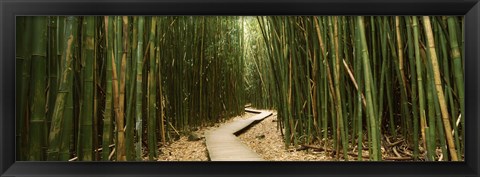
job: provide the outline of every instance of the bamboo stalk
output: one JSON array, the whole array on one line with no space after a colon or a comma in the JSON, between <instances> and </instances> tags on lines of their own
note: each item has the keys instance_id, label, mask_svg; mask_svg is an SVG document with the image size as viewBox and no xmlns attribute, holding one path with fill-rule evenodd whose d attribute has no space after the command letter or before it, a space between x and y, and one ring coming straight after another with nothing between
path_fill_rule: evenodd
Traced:
<instances>
[{"instance_id":1,"label":"bamboo stalk","mask_svg":"<svg viewBox=\"0 0 480 177\"><path fill-rule=\"evenodd\" d=\"M40 31L31 31L33 24L44 23L28 17L19 19L17 41L17 78L23 81L17 83L17 151L20 160L32 155L29 144L40 144L39 152L46 153L46 160L70 160L74 155L79 160L101 160L98 156L102 153L104 161L116 156L115 161L132 160L143 160L147 153L149 161L157 158L159 140L163 146L189 132L243 113L245 104L258 108L277 109L278 115L277 126L286 148L301 144L310 144L335 150L328 152L348 160L343 154L351 154L357 160L363 160L364 153L368 148L370 160L389 160L390 149L381 150L385 135L395 139L403 139L408 148L413 149L412 159L437 160L436 149L442 149L442 155L438 160L448 160L453 148L459 161L463 157L464 95L461 44L463 34L460 17L438 17L419 20L415 17L273 17L173 17L46 17L42 37L47 45L33 54L34 36L40 36ZM116 151L104 147L113 143ZM359 152L347 152L356 146ZM76 24L80 20L84 23L81 27ZM103 147L103 152L94 150ZM425 146L421 153L419 146Z\"/></svg>"},{"instance_id":2,"label":"bamboo stalk","mask_svg":"<svg viewBox=\"0 0 480 177\"><path fill-rule=\"evenodd\" d=\"M64 113L66 97L72 94L70 90L72 82L70 78L72 74L73 50L74 44L76 40L75 35L78 22L76 17L68 16L70 17L66 17L66 23L65 34L62 58L63 64L59 85L58 93L56 97L55 106L53 110L52 117L52 122L49 133L48 137L49 147L47 153L47 160L58 160L59 158L60 145L62 142L62 130L64 118Z\"/></svg>"},{"instance_id":3,"label":"bamboo stalk","mask_svg":"<svg viewBox=\"0 0 480 177\"><path fill-rule=\"evenodd\" d=\"M362 50L365 78L365 91L367 99L367 110L368 116L370 120L372 137L372 148L373 152L372 155L374 160L380 160L381 158L379 151L380 147L378 147L377 141L378 141L376 137L379 129L377 128L375 113L372 107L373 106L373 102L370 83L372 78L370 68L368 61L368 51L366 46L365 29L363 19L362 17L357 17L357 22L359 30L360 37L362 45Z\"/></svg>"},{"instance_id":4,"label":"bamboo stalk","mask_svg":"<svg viewBox=\"0 0 480 177\"><path fill-rule=\"evenodd\" d=\"M416 48L414 44L411 23L411 19L409 18L405 18L406 25L407 31L407 36L408 46L408 55L410 66L410 71L412 76L410 82L412 86L411 87L411 94L412 92L411 98L413 114L413 135L412 133L413 139L413 159L417 161L419 154L419 141L418 137L419 133L419 113L418 106L419 104L417 100L418 98L417 93L420 89L417 89L417 83L415 79L417 79L417 75L415 58L416 54L414 48ZM418 38L417 41L415 42L418 42Z\"/></svg>"},{"instance_id":5,"label":"bamboo stalk","mask_svg":"<svg viewBox=\"0 0 480 177\"><path fill-rule=\"evenodd\" d=\"M455 17L448 17L448 30L450 34L449 37L450 40L451 54L454 65L453 67L454 69L454 77L455 79L459 97L459 102L461 110L461 114L465 114L465 103L464 105L465 100L463 75L462 64L461 51L458 42L457 35L454 34L458 31L456 31L455 24ZM465 120L463 115L461 118L461 127L465 129ZM462 140L465 140L465 131L462 131ZM463 152L462 148L458 151ZM464 147L465 142L463 142L463 146L460 147Z\"/></svg>"},{"instance_id":6,"label":"bamboo stalk","mask_svg":"<svg viewBox=\"0 0 480 177\"><path fill-rule=\"evenodd\" d=\"M138 22L138 17L133 17L133 24L131 46L131 50L130 48L131 54L131 59L129 63L130 65L126 68L129 69L129 84L127 92L128 96L126 104L127 105L126 114L126 123L127 127L125 132L126 138L125 142L126 144L126 152L127 160L132 161L130 160L135 160L135 102L135 89L136 73L137 49L137 45L138 36L137 38Z\"/></svg>"},{"instance_id":7,"label":"bamboo stalk","mask_svg":"<svg viewBox=\"0 0 480 177\"><path fill-rule=\"evenodd\" d=\"M440 73L436 54L435 49L434 41L431 27L430 20L428 16L423 16L425 31L428 41L428 48L430 52L431 58L431 64L433 68L434 78L436 91L440 105L441 112L442 114L442 118L445 130L445 134L447 139L448 147L453 161L459 161L456 152L456 148L454 144L453 139L451 132L451 128L449 120L449 116L445 101L444 94L440 77Z\"/></svg>"},{"instance_id":8,"label":"bamboo stalk","mask_svg":"<svg viewBox=\"0 0 480 177\"><path fill-rule=\"evenodd\" d=\"M80 161L89 161L93 160L93 149L92 142L93 136L92 132L93 109L93 99L94 95L93 91L94 87L94 65L93 67L94 59L94 47L95 40L94 36L95 22L94 17L90 16L84 19L83 23L84 37L82 41L84 45L82 48L82 61L84 69L83 73L84 75L84 90L82 110L80 121L79 137L78 144L82 147L78 151L79 155L78 156Z\"/></svg>"},{"instance_id":9,"label":"bamboo stalk","mask_svg":"<svg viewBox=\"0 0 480 177\"><path fill-rule=\"evenodd\" d=\"M148 102L148 116L147 123L148 127L147 129L148 133L147 134L148 138L149 160L153 160L156 158L157 144L155 130L156 132L156 117L157 119L156 111L157 107L156 102L156 78L155 80L156 66L155 49L157 46L155 41L154 41L156 33L156 21L157 23L156 17L152 17L151 22L151 27L149 39L150 46L149 55L150 65L148 77L148 84L149 86L148 91L149 95Z\"/></svg>"},{"instance_id":10,"label":"bamboo stalk","mask_svg":"<svg viewBox=\"0 0 480 177\"><path fill-rule=\"evenodd\" d=\"M424 124L420 127L422 127L421 132L422 130L422 138L424 142L424 146L426 145L425 140L425 132L424 128L426 123L423 123L426 121L425 104L425 100L424 89L423 84L424 84L422 76L423 75L422 71L420 47L419 38L418 22L417 17L413 16L412 19L413 20L412 25L414 37L415 52L417 76L418 87L419 101L419 106L420 120L421 124Z\"/></svg>"},{"instance_id":11,"label":"bamboo stalk","mask_svg":"<svg viewBox=\"0 0 480 177\"><path fill-rule=\"evenodd\" d=\"M142 148L142 122L143 118L142 111L142 103L143 105L142 98L142 82L143 78L142 74L143 70L143 45L144 23L144 17L138 17L138 31L137 38L138 38L136 58L137 58L136 63L136 87L135 85L136 93L136 104L135 108L136 126L137 138L138 138L136 146L136 158L137 160L141 160L143 155Z\"/></svg>"},{"instance_id":12,"label":"bamboo stalk","mask_svg":"<svg viewBox=\"0 0 480 177\"><path fill-rule=\"evenodd\" d=\"M47 38L47 17L33 17L33 26L36 30L33 31L32 36L32 54L31 59L32 71L32 96L30 102L31 106L31 119L29 120L30 132L30 139L29 144L30 150L28 160L41 160L45 159L44 154L45 139L45 134L44 129L46 129L46 122L45 108L46 100L45 96L46 84L46 60Z\"/></svg>"},{"instance_id":13,"label":"bamboo stalk","mask_svg":"<svg viewBox=\"0 0 480 177\"><path fill-rule=\"evenodd\" d=\"M112 94L112 78L113 70L115 70L112 65L112 62L114 62L114 51L113 47L114 42L113 25L113 17L104 17L105 24L106 46L106 75L105 73L106 81L106 89L105 108L103 124L103 137L102 135L103 140L102 144L104 151L102 151L102 161L109 161L110 152L107 146L112 143L112 134L113 130L112 123L112 112L113 112L112 108L113 104L112 99L113 95Z\"/></svg>"},{"instance_id":14,"label":"bamboo stalk","mask_svg":"<svg viewBox=\"0 0 480 177\"><path fill-rule=\"evenodd\" d=\"M30 81L31 51L30 43L27 41L33 36L31 31L33 23L32 22L32 17L17 17L18 22L17 23L18 26L17 29L24 29L23 33L20 31L17 32L16 40L18 45L16 51L16 63L18 73L22 73L16 75L17 79L22 79L16 82L17 92L16 99L17 101L16 114L17 148L17 160L27 160L27 156L30 150L28 145L28 141L29 135L27 127L28 127L29 104L27 99L29 94Z\"/></svg>"}]
</instances>

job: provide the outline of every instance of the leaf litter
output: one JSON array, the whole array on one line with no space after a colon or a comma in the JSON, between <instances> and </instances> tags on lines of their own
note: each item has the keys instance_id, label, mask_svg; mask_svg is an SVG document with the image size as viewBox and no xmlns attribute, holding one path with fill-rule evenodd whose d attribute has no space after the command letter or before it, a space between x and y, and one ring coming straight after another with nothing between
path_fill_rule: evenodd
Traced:
<instances>
[{"instance_id":1,"label":"leaf litter","mask_svg":"<svg viewBox=\"0 0 480 177\"><path fill-rule=\"evenodd\" d=\"M268 161L320 161L331 160L322 152L318 152L301 150L297 150L290 148L285 148L283 139L277 127L277 117L275 111L274 114L255 124L238 136L239 140L261 156L264 159ZM168 143L160 148L160 154L157 161L208 161L208 151L205 142L205 135L210 131L215 129L224 124L243 119L248 119L256 114L247 112L243 115L234 117L209 127L204 127L197 130L188 135L182 135L179 140ZM192 134L198 135L200 139L196 141L189 141L189 136Z\"/></svg>"}]
</instances>

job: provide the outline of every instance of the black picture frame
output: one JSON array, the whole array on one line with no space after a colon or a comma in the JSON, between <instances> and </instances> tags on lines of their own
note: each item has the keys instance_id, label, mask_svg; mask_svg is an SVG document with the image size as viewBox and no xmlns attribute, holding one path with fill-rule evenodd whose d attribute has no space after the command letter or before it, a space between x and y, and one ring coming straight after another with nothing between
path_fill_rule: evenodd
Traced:
<instances>
[{"instance_id":1,"label":"black picture frame","mask_svg":"<svg viewBox=\"0 0 480 177\"><path fill-rule=\"evenodd\" d=\"M479 61L480 5L478 0L295 0L157 0L36 0L0 0L1 19L0 24L0 55L0 172L1 176L136 176L290 176L447 176L452 177L457 176L468 177L479 176L479 113ZM437 162L433 163L421 162L121 162L15 162L15 17L19 15L464 15L465 19L465 67L466 143L465 162Z\"/></svg>"}]
</instances>

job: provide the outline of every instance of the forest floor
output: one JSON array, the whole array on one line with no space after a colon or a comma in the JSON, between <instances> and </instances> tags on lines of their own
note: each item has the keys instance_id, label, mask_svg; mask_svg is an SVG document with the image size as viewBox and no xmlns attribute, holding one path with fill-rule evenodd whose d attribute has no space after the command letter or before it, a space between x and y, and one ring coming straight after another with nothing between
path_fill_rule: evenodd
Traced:
<instances>
[{"instance_id":1,"label":"forest floor","mask_svg":"<svg viewBox=\"0 0 480 177\"><path fill-rule=\"evenodd\" d=\"M267 161L330 161L333 159L327 156L326 156L325 152L317 152L306 150L298 150L294 147L286 149L282 136L277 128L277 115L275 111L272 111L273 115L268 117L262 121L252 126L247 130L238 136L240 140L260 155L264 159Z\"/></svg>"},{"instance_id":2,"label":"forest floor","mask_svg":"<svg viewBox=\"0 0 480 177\"><path fill-rule=\"evenodd\" d=\"M329 141L327 151L319 145L308 145L285 148L283 138L277 127L277 116L276 111L271 110L274 114L266 118L258 123L254 124L246 129L241 134L237 136L241 142L245 144L267 161L336 161L337 159L335 154L331 148L333 142ZM212 126L200 128L189 135L181 136L178 140L161 147L158 161L209 161L208 152L205 142L205 135L210 131L217 128L222 125L228 123L242 119L248 119L256 114L246 112L244 115L235 117L222 122L217 123ZM382 143L382 152L383 160L389 161L392 160L410 161L411 151L406 147L405 142L401 139L384 141L386 144ZM357 147L349 147L355 151L349 150L348 159L353 160L358 160L358 155ZM368 150L365 146L362 152L363 160L368 160ZM197 140L189 140L192 134L199 137ZM422 154L420 158L423 159L423 148L420 148ZM343 160L341 153L338 160ZM384 137L385 140L388 138Z\"/></svg>"},{"instance_id":3,"label":"forest floor","mask_svg":"<svg viewBox=\"0 0 480 177\"><path fill-rule=\"evenodd\" d=\"M247 112L243 115L234 117L225 121L217 123L212 126L208 127L203 127L189 134L191 135L193 134L198 137L201 139L193 141L189 140L189 135L181 136L179 140L170 143L160 148L160 153L158 161L209 161L208 153L205 142L205 136L208 132L221 126L221 125L242 119L247 119L255 115L254 113L249 113Z\"/></svg>"},{"instance_id":4,"label":"forest floor","mask_svg":"<svg viewBox=\"0 0 480 177\"><path fill-rule=\"evenodd\" d=\"M324 152L317 152L305 150L285 149L282 136L280 134L277 128L277 117L275 111L272 116L270 116L258 123L253 125L241 134L238 136L240 140L256 152L263 158L268 161L328 161L333 159L325 156ZM199 136L202 139L195 141L189 141L187 136L181 136L180 139L160 148L160 155L157 161L208 161L208 153L205 142L205 134L212 130L217 128L221 125L242 119L247 119L256 114L246 112L244 115L235 117L216 124L214 126L201 128L193 133Z\"/></svg>"}]
</instances>

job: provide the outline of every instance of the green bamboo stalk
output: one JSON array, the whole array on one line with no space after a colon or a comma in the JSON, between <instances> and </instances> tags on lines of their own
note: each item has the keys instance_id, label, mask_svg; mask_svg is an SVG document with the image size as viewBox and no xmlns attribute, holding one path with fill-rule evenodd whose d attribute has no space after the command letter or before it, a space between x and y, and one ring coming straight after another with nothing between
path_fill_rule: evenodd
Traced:
<instances>
[{"instance_id":1,"label":"green bamboo stalk","mask_svg":"<svg viewBox=\"0 0 480 177\"><path fill-rule=\"evenodd\" d=\"M398 53L397 51L398 57L398 66L400 73L401 82L403 83L403 87L401 88L405 88L407 84L406 83L406 78L404 68L404 60L403 53L404 55L404 50L403 46L404 46L402 39L402 32L400 26L400 17L398 16L395 17L396 33L397 45ZM406 93L406 90L405 91Z\"/></svg>"},{"instance_id":2,"label":"green bamboo stalk","mask_svg":"<svg viewBox=\"0 0 480 177\"><path fill-rule=\"evenodd\" d=\"M64 113L63 127L61 135L60 151L59 158L60 161L66 161L70 159L72 154L71 150L74 144L74 131L75 127L74 118L74 94L67 94L65 100L66 98L66 103ZM68 76L68 81L73 84L68 86L68 90L70 93L74 93L73 86L74 79L74 75L73 74ZM77 152L80 151L80 148L77 148ZM75 32L73 36L76 36Z\"/></svg>"},{"instance_id":3,"label":"green bamboo stalk","mask_svg":"<svg viewBox=\"0 0 480 177\"><path fill-rule=\"evenodd\" d=\"M126 111L126 130L125 128L126 159L129 161L135 160L135 131L134 133L135 115L135 97L136 65L137 57L136 59L137 47L137 41L138 39L136 34L138 33L138 17L133 17L132 33L131 44L126 48L130 48L128 53L131 54L129 65L127 68L129 76L127 87L128 87L127 93L128 97L126 103L127 106ZM124 33L126 34L125 28ZM127 32L129 28L128 27Z\"/></svg>"},{"instance_id":4,"label":"green bamboo stalk","mask_svg":"<svg viewBox=\"0 0 480 177\"><path fill-rule=\"evenodd\" d=\"M122 17L120 16L115 16L113 20L114 20L113 24L114 32L114 55L116 68L115 68L117 73L120 73L121 67L121 59L123 54L122 43L122 38L123 34L122 27ZM118 82L118 87L120 87L120 82Z\"/></svg>"},{"instance_id":5,"label":"green bamboo stalk","mask_svg":"<svg viewBox=\"0 0 480 177\"><path fill-rule=\"evenodd\" d=\"M127 57L129 49L129 35L128 26L129 24L127 16L121 16L121 29L123 36L121 47L122 48L121 55L120 67L119 80L119 101L118 99L120 119L117 123L120 128L116 129L119 130L118 140L119 144L119 153L117 153L117 159L124 161L127 161L126 152L125 127L126 110L125 109L126 102L125 98L126 93L127 71Z\"/></svg>"},{"instance_id":6,"label":"green bamboo stalk","mask_svg":"<svg viewBox=\"0 0 480 177\"><path fill-rule=\"evenodd\" d=\"M143 155L142 150L142 115L142 82L143 78L142 74L143 70L143 44L144 24L145 18L143 17L138 17L138 34L136 34L138 39L137 48L136 59L136 70L137 74L136 79L136 88L135 86L136 92L136 105L135 109L136 115L135 113L136 121L136 129L138 141L137 140L136 151L136 158L137 160L141 160Z\"/></svg>"},{"instance_id":7,"label":"green bamboo stalk","mask_svg":"<svg viewBox=\"0 0 480 177\"><path fill-rule=\"evenodd\" d=\"M447 146L444 138L441 137L445 137L444 132L444 128L440 116L441 118L441 114L439 105L439 101L437 97L434 97L435 107L435 123L436 131L432 133L437 134L438 132L438 139L440 142L440 147L444 156L448 158L448 151L446 148ZM438 146L435 141L435 148L436 147ZM434 140L436 141L437 139Z\"/></svg>"},{"instance_id":8,"label":"green bamboo stalk","mask_svg":"<svg viewBox=\"0 0 480 177\"><path fill-rule=\"evenodd\" d=\"M404 127L406 127L406 132L403 133L408 136L410 129L411 115L408 104L407 94L407 83L404 68L404 54L403 41L402 36L404 36L402 30L400 21L400 17L397 16L395 20L396 28L397 49L398 63L396 59L394 62L397 65L396 70L398 74L397 75L400 81L401 93L401 101L403 104L401 105L402 109L402 115ZM395 50L394 52L391 53L395 53ZM390 46L393 47L393 45Z\"/></svg>"},{"instance_id":9,"label":"green bamboo stalk","mask_svg":"<svg viewBox=\"0 0 480 177\"><path fill-rule=\"evenodd\" d=\"M415 48L412 34L411 19L409 18L404 18L405 20L407 33L407 37L408 55L410 66L411 79L410 82L412 86L411 87L411 100L412 104L413 120L413 158L414 160L418 160L419 152L419 141L418 137L419 133L419 118L418 99L417 92L419 91L417 88L417 82L414 80L417 78L417 74L415 64Z\"/></svg>"},{"instance_id":10,"label":"green bamboo stalk","mask_svg":"<svg viewBox=\"0 0 480 177\"><path fill-rule=\"evenodd\" d=\"M102 114L100 113L101 107L100 90L96 87L101 85L102 83L102 79L99 74L102 70L101 68L100 70L101 65L99 54L101 54L99 47L99 42L98 40L94 40L95 50L94 49L95 56L93 64L94 70L94 79L93 84L94 90L94 94L93 121L93 148L96 149L99 147L99 121L101 118ZM101 24L103 23L101 19L103 17L95 17L95 18L96 25L94 37L100 36L101 31ZM100 153L97 149L97 151L95 151L93 159L96 161L100 160Z\"/></svg>"},{"instance_id":11,"label":"green bamboo stalk","mask_svg":"<svg viewBox=\"0 0 480 177\"><path fill-rule=\"evenodd\" d=\"M415 15L413 18L412 16L412 24L414 39L415 56L416 60L416 72L418 85L419 105L420 122L424 122L426 120L425 113L425 99L423 83L424 84L422 77L423 73L422 72L422 64L420 51L418 23L418 19ZM422 140L425 142L425 139ZM423 126L422 129L424 129Z\"/></svg>"},{"instance_id":12,"label":"green bamboo stalk","mask_svg":"<svg viewBox=\"0 0 480 177\"><path fill-rule=\"evenodd\" d=\"M113 104L115 115L115 119L117 135L116 148L116 161L126 161L125 136L124 121L125 117L124 110L125 89L126 57L127 47L126 43L128 38L128 34L124 34L123 37L124 37L123 41L121 40L123 34L118 32L123 28L125 28L128 24L128 19L122 20L121 17L117 17L116 25L117 25L116 31L116 35L117 39L116 44L118 52L115 59L115 54L111 54L113 57L112 66L113 98ZM120 68L120 75L115 68L119 68L116 65L117 63L121 65Z\"/></svg>"},{"instance_id":13,"label":"green bamboo stalk","mask_svg":"<svg viewBox=\"0 0 480 177\"><path fill-rule=\"evenodd\" d=\"M440 73L436 54L435 49L434 41L431 27L430 20L428 16L423 16L425 32L428 40L428 48L430 52L431 57L430 58L433 71L436 91L438 98L442 114L442 118L445 130L445 134L447 139L448 146L452 160L453 161L458 161L458 157L456 153L456 148L454 144L453 139L451 132L451 128L449 120L449 116L445 101L444 94L442 87L442 83L440 77Z\"/></svg>"},{"instance_id":14,"label":"green bamboo stalk","mask_svg":"<svg viewBox=\"0 0 480 177\"><path fill-rule=\"evenodd\" d=\"M455 17L450 16L452 17L448 17L448 31L450 35L449 36L450 41L451 55L453 61L454 77L456 82L457 90L459 98L459 102L461 109L461 128L465 129L465 105L464 103L465 101L463 74L462 66L463 64L461 56L461 51L458 42L457 35L454 35L459 31L456 31L455 24ZM464 151L463 149L465 142L463 141L462 146L461 144L459 151L461 155ZM462 134L462 140L465 140L465 131L463 129Z\"/></svg>"},{"instance_id":15,"label":"green bamboo stalk","mask_svg":"<svg viewBox=\"0 0 480 177\"><path fill-rule=\"evenodd\" d=\"M162 43L161 43L163 35L162 34L163 29L162 28L162 23L166 19L157 17L158 20L157 25L157 38L156 40L158 41L156 51L155 57L156 59L156 63L155 63L157 71L155 72L158 74L158 78L155 78L157 83L158 83L158 96L156 99L156 104L158 105L157 114L160 118L158 122L159 129L157 130L159 131L158 135L161 139L163 145L166 145L165 129L164 118L164 106L162 102L163 94L162 84L161 63L160 59L161 55L160 48L162 47Z\"/></svg>"},{"instance_id":16,"label":"green bamboo stalk","mask_svg":"<svg viewBox=\"0 0 480 177\"><path fill-rule=\"evenodd\" d=\"M452 85L450 81L451 78L448 76L451 76L449 67L449 61L447 45L446 38L443 27L441 25L442 21L435 21L435 27L440 39L438 45L441 46L440 53L441 51L441 57L443 68L444 77L446 85L445 89L445 93L447 94L446 100L450 105L450 110L452 114L452 122L455 122L455 117L457 117L456 111L456 107L452 99ZM441 147L443 156L445 161L449 161L448 154L448 150L445 148L447 147L445 138L440 138ZM439 119L437 119L437 124L439 137L445 137L443 127L442 121ZM456 146L460 148L460 143L458 138L458 134L454 136ZM453 130L454 132L458 132L458 128L454 125ZM436 104L436 111L439 112L440 108ZM460 151L457 151L457 155L461 157ZM440 112L436 114L441 114Z\"/></svg>"},{"instance_id":17,"label":"green bamboo stalk","mask_svg":"<svg viewBox=\"0 0 480 177\"><path fill-rule=\"evenodd\" d=\"M23 112L25 108L23 104L19 104L22 92L19 90L23 90L22 82L17 80L20 80L24 70L23 66L25 59L25 50L22 46L24 41L23 36L25 36L25 17L18 17L14 20L16 20L16 24L15 28L17 29L15 38L16 42L16 55L15 63L16 67L15 80L17 81L15 86L17 90L16 92L15 99L18 100L16 105L16 125L15 129L16 133L15 132L16 138L15 136L16 146L16 152L15 156L17 160L24 160L23 156L24 154L22 151L21 145L23 141L23 137L22 133L24 122ZM22 115L21 117L18 115Z\"/></svg>"},{"instance_id":18,"label":"green bamboo stalk","mask_svg":"<svg viewBox=\"0 0 480 177\"><path fill-rule=\"evenodd\" d=\"M47 85L48 90L47 117L46 115L47 123L47 129L49 129L51 124L51 117L55 99L57 91L58 81L58 76L57 78L59 68L57 67L59 66L58 62L59 58L57 54L58 46L56 32L57 34L57 17L48 17L48 52L47 50L48 62L47 66L48 74L48 87Z\"/></svg>"},{"instance_id":19,"label":"green bamboo stalk","mask_svg":"<svg viewBox=\"0 0 480 177\"><path fill-rule=\"evenodd\" d=\"M431 66L431 60L432 54L430 50L426 51L427 56L426 65L427 75L426 73L427 93L427 99L428 121L428 129L429 127L427 134L428 135L426 140L427 142L427 155L426 159L428 160L435 161L435 157L436 155L435 150L437 146L436 127L436 119L438 119L441 117L437 117L435 107L437 103L437 99L433 93L434 91L435 93L435 84L433 80L433 74L434 76L433 70Z\"/></svg>"},{"instance_id":20,"label":"green bamboo stalk","mask_svg":"<svg viewBox=\"0 0 480 177\"><path fill-rule=\"evenodd\" d=\"M63 43L63 51L62 58L63 64L62 71L60 75L61 81L60 81L52 116L52 123L50 129L49 136L49 147L47 153L47 160L58 160L59 158L60 147L61 143L67 143L64 141L62 141L62 128L64 125L64 118L65 100L71 93L70 89L73 82L70 78L72 74L72 68L74 44L76 43L76 38L75 36L78 25L78 21L77 17L68 16L70 17L66 17L65 30L65 35Z\"/></svg>"},{"instance_id":21,"label":"green bamboo stalk","mask_svg":"<svg viewBox=\"0 0 480 177\"><path fill-rule=\"evenodd\" d=\"M362 156L363 152L363 119L362 121L363 115L363 109L361 105L362 99L363 86L362 73L362 65L361 50L355 50L355 75L357 76L358 88L359 86L357 93L357 100L358 100L356 104L357 106L356 111L357 109L357 117L356 115L357 121L357 137L358 159L359 161L363 160ZM354 28L355 39L354 44L356 49L360 49L361 43L360 35L358 27L355 22L358 19L352 19Z\"/></svg>"},{"instance_id":22,"label":"green bamboo stalk","mask_svg":"<svg viewBox=\"0 0 480 177\"><path fill-rule=\"evenodd\" d=\"M155 52L156 42L154 41L156 33L156 21L157 23L156 17L152 17L151 22L151 27L149 39L150 48L149 49L149 57L150 65L148 77L148 86L149 84L148 93L149 93L148 114L149 115L147 121L148 128L147 128L149 160L154 160L156 158L157 144L155 130L156 132L156 117L157 119L156 111L157 107L156 102L156 82L155 75L156 71Z\"/></svg>"},{"instance_id":23,"label":"green bamboo stalk","mask_svg":"<svg viewBox=\"0 0 480 177\"><path fill-rule=\"evenodd\" d=\"M44 140L46 136L44 132L46 120L45 109L46 98L44 94L46 87L46 62L47 40L47 17L33 17L32 21L34 30L32 34L32 49L31 60L32 70L31 68L32 78L31 84L32 90L32 96L30 102L30 113L31 117L29 121L30 132L29 147L30 147L28 159L31 160L42 160L45 158L43 149L46 144Z\"/></svg>"},{"instance_id":24,"label":"green bamboo stalk","mask_svg":"<svg viewBox=\"0 0 480 177\"><path fill-rule=\"evenodd\" d=\"M343 107L341 103L343 102L342 96L340 92L340 68L341 64L340 59L341 57L339 52L340 52L339 42L338 38L338 33L339 29L338 28L337 17L333 17L334 42L335 50L335 64L334 73L335 79L334 79L337 108L337 114L338 130L340 131L337 136L337 137L342 137L336 140L340 142L342 142L344 157L344 158L347 162L348 160L347 151L348 148L346 142L346 138L344 126L344 122ZM339 148L337 146L337 153Z\"/></svg>"},{"instance_id":25,"label":"green bamboo stalk","mask_svg":"<svg viewBox=\"0 0 480 177\"><path fill-rule=\"evenodd\" d=\"M203 90L202 92L203 86L203 79L202 77L204 73L203 72L203 63L205 59L204 58L204 51L205 37L204 39L205 33L206 21L205 17L202 17L202 27L201 36L200 53L200 57L199 76L199 114L202 118L204 116L202 108L204 102L202 98L203 96Z\"/></svg>"},{"instance_id":26,"label":"green bamboo stalk","mask_svg":"<svg viewBox=\"0 0 480 177\"><path fill-rule=\"evenodd\" d=\"M83 27L84 37L82 43L82 61L84 69L83 73L84 75L84 91L82 109L80 120L79 138L78 143L81 147L78 151L79 160L84 161L89 161L93 160L93 147L92 143L93 135L92 125L93 115L93 109L94 71L93 65L94 61L94 47L95 40L94 35L95 25L95 21L93 16L88 16L83 21Z\"/></svg>"},{"instance_id":27,"label":"green bamboo stalk","mask_svg":"<svg viewBox=\"0 0 480 177\"><path fill-rule=\"evenodd\" d=\"M80 70L78 66L79 60L74 60L69 69L72 69L72 74L68 75L68 83L72 83L66 87L69 93L65 98L66 100L66 104L64 110L63 117L64 117L62 130L61 135L60 149L59 160L66 161L70 159L74 151L78 152L79 148L75 147L76 143L76 132L79 124L75 123L79 118L78 114L75 114L76 111L75 106L81 105L78 102L74 104L75 100L79 100L79 94L73 94L79 91L77 83L74 78L78 78L78 71ZM72 31L72 36L78 37L78 28L76 27ZM78 56L78 52L75 47L72 51L73 58L74 57ZM78 46L78 38L72 45L74 46ZM78 18L78 22L82 19ZM80 23L77 24L80 26Z\"/></svg>"},{"instance_id":28,"label":"green bamboo stalk","mask_svg":"<svg viewBox=\"0 0 480 177\"><path fill-rule=\"evenodd\" d=\"M379 152L380 146L379 148L377 141L379 140L376 138L379 131L379 130L376 123L375 113L373 109L373 102L371 90L371 83L370 83L372 79L370 68L368 61L368 52L366 40L365 35L365 29L363 19L362 17L357 17L357 23L359 30L360 37L362 46L362 53L365 77L365 92L367 99L367 109L368 117L370 120L371 127L370 127L372 135L372 152L373 159L377 161L382 159L381 158L381 154Z\"/></svg>"},{"instance_id":29,"label":"green bamboo stalk","mask_svg":"<svg viewBox=\"0 0 480 177\"><path fill-rule=\"evenodd\" d=\"M25 30L23 31L18 31L16 38L17 43L16 49L17 73L16 78L21 79L19 82L17 79L17 94L16 98L17 102L16 115L17 115L16 119L17 143L17 160L27 160L27 156L29 152L28 142L29 134L26 125L28 125L28 116L27 111L29 111L29 105L27 100L29 93L30 81L31 51L31 43L27 40L31 39L32 33L32 17L17 17L18 30Z\"/></svg>"},{"instance_id":30,"label":"green bamboo stalk","mask_svg":"<svg viewBox=\"0 0 480 177\"><path fill-rule=\"evenodd\" d=\"M387 28L387 17L383 17L379 23L380 32L381 34L380 38L382 59L381 74L381 78L379 102L379 106L380 106L378 115L382 116L384 104L384 92L386 92L387 99L387 103L389 115L389 126L390 134L394 137L398 136L395 130L394 114L393 105L391 86L390 72L387 72L390 66L390 60L388 60L387 35L389 31ZM386 89L384 88L386 84Z\"/></svg>"},{"instance_id":31,"label":"green bamboo stalk","mask_svg":"<svg viewBox=\"0 0 480 177\"><path fill-rule=\"evenodd\" d=\"M120 98L119 87L118 74L116 70L116 65L114 55L115 54L111 53L112 58L111 62L112 70L112 74L113 96L113 106L115 115L115 119L117 135L116 148L117 152L116 153L117 161L124 161L126 160L125 151L125 143L124 116L123 111L120 107L120 102L121 102Z\"/></svg>"},{"instance_id":32,"label":"green bamboo stalk","mask_svg":"<svg viewBox=\"0 0 480 177\"><path fill-rule=\"evenodd\" d=\"M431 67L428 67L432 64L428 64L427 67L426 81L427 91L427 98L428 120L428 125L429 131L427 131L427 135L428 135L426 140L427 142L427 150L428 160L434 161L435 159L436 138L436 134L435 132L436 128L435 124L437 117L435 117L435 104L432 92L436 91L435 90L434 86L433 77L432 79L433 72ZM428 54L428 55L430 59L431 54Z\"/></svg>"},{"instance_id":33,"label":"green bamboo stalk","mask_svg":"<svg viewBox=\"0 0 480 177\"><path fill-rule=\"evenodd\" d=\"M312 66L312 76L313 80L312 87L312 110L314 122L314 125L318 139L322 140L322 136L321 132L322 122L319 116L321 107L318 105L321 105L320 101L321 91L321 82L320 84L321 79L319 75L317 75L319 72L319 67L321 71L321 66L318 61L322 59L323 52L319 52L320 56L316 54L316 50L314 50ZM321 34L317 16L310 19L313 21L316 34L317 38L320 39ZM320 42L318 43L313 43L314 47L315 48L319 48ZM317 55L318 57L320 59L317 59Z\"/></svg>"},{"instance_id":34,"label":"green bamboo stalk","mask_svg":"<svg viewBox=\"0 0 480 177\"><path fill-rule=\"evenodd\" d=\"M105 108L103 124L102 157L102 161L109 161L109 156L111 151L109 146L112 142L113 139L112 136L113 129L112 124L112 108L113 104L112 99L113 95L112 94L112 77L113 69L112 62L114 62L114 37L113 18L115 17L110 17L106 16L104 19L105 28L106 42L106 75L105 73L106 81L106 86L105 93L106 91L105 102Z\"/></svg>"}]
</instances>

